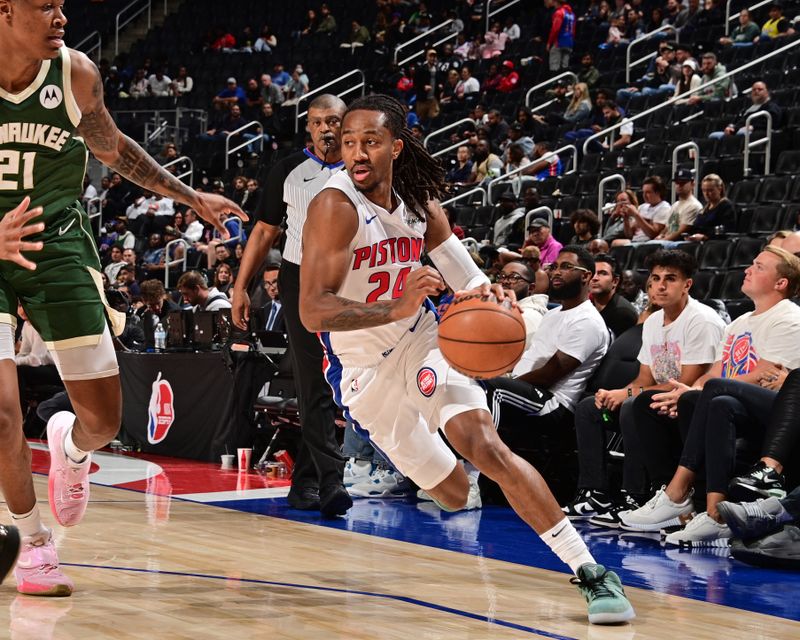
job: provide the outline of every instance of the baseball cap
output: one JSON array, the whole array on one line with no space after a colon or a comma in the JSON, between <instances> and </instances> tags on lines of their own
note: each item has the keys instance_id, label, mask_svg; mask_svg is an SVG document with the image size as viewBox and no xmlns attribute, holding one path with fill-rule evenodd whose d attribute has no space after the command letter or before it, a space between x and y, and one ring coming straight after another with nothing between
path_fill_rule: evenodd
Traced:
<instances>
[{"instance_id":1,"label":"baseball cap","mask_svg":"<svg viewBox=\"0 0 800 640\"><path fill-rule=\"evenodd\" d=\"M686 182L694 180L694 176L692 171L688 169L681 168L676 171L673 178L673 182Z\"/></svg>"},{"instance_id":2,"label":"baseball cap","mask_svg":"<svg viewBox=\"0 0 800 640\"><path fill-rule=\"evenodd\" d=\"M542 228L544 227L549 228L549 224L547 219L538 217L533 219L532 219L530 223L527 228L529 230L535 228Z\"/></svg>"},{"instance_id":3,"label":"baseball cap","mask_svg":"<svg viewBox=\"0 0 800 640\"><path fill-rule=\"evenodd\" d=\"M234 83L232 84L236 84L236 80L234 77L230 77L227 79L227 83L229 84Z\"/></svg>"},{"instance_id":4,"label":"baseball cap","mask_svg":"<svg viewBox=\"0 0 800 640\"><path fill-rule=\"evenodd\" d=\"M510 69L514 69L514 65L513 61L509 60L507 60L502 63L503 68L504 67Z\"/></svg>"},{"instance_id":5,"label":"baseball cap","mask_svg":"<svg viewBox=\"0 0 800 640\"><path fill-rule=\"evenodd\" d=\"M695 72L697 69L697 65L694 59L689 59L684 62L682 66L690 66Z\"/></svg>"},{"instance_id":6,"label":"baseball cap","mask_svg":"<svg viewBox=\"0 0 800 640\"><path fill-rule=\"evenodd\" d=\"M510 130L519 131L523 131L523 128L521 124L517 122L516 122L512 124L511 124L509 128Z\"/></svg>"},{"instance_id":7,"label":"baseball cap","mask_svg":"<svg viewBox=\"0 0 800 640\"><path fill-rule=\"evenodd\" d=\"M514 195L513 191L505 191L499 195L499 200L506 201L517 202L518 198Z\"/></svg>"}]
</instances>

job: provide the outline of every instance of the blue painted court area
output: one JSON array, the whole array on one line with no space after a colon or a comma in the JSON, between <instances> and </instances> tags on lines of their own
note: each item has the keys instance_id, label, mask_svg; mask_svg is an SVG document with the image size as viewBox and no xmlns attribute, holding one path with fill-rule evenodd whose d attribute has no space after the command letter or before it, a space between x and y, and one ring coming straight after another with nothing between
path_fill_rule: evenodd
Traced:
<instances>
[{"instance_id":1,"label":"blue painted court area","mask_svg":"<svg viewBox=\"0 0 800 640\"><path fill-rule=\"evenodd\" d=\"M626 585L800 621L800 605L790 594L800 594L800 573L760 569L732 560L725 549L691 551L662 546L658 536L620 532L581 525L580 530L597 560L618 573ZM289 508L284 498L211 503L216 506L403 541L535 567L564 572L566 583L568 570L509 508L488 506L480 510L450 514L442 512L431 503L396 500L357 500L346 518L327 520L312 512L303 512Z\"/></svg>"}]
</instances>

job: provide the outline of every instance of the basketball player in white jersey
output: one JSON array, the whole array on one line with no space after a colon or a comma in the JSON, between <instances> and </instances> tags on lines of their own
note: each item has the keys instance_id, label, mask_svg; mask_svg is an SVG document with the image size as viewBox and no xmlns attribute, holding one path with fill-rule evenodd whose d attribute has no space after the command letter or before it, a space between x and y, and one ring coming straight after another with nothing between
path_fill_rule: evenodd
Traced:
<instances>
[{"instance_id":1,"label":"basketball player in white jersey","mask_svg":"<svg viewBox=\"0 0 800 640\"><path fill-rule=\"evenodd\" d=\"M481 386L450 368L437 348L437 319L428 297L443 291L446 282L452 289L505 298L500 285L491 285L453 234L437 200L443 193L443 170L405 128L405 110L399 102L386 96L374 95L356 100L347 111L342 124L342 153L346 171L333 176L310 205L303 235L304 255L312 257L301 263L300 317L308 330L319 332L326 351L325 372L336 400L358 428L363 429L399 470L426 491L443 509L456 510L465 506L469 489L468 476L437 432L442 428L453 448L501 487L513 508L577 575L572 579L588 602L590 623L617 623L635 617L616 574L597 564L536 470L509 450L496 434ZM421 266L420 257L424 245L436 269Z\"/></svg>"}]
</instances>

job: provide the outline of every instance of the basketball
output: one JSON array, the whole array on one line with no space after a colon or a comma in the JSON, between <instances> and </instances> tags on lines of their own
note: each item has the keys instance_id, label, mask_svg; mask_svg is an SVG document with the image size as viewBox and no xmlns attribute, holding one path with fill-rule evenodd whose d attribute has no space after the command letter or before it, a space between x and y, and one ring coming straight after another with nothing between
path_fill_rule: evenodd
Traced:
<instances>
[{"instance_id":1,"label":"basketball","mask_svg":"<svg viewBox=\"0 0 800 640\"><path fill-rule=\"evenodd\" d=\"M485 300L475 294L454 300L441 318L438 329L438 341L440 350L449 364L460 373L475 379L485 379L505 374L513 368L524 352L526 339L526 328L520 312L506 303L499 303L492 297Z\"/></svg>"}]
</instances>

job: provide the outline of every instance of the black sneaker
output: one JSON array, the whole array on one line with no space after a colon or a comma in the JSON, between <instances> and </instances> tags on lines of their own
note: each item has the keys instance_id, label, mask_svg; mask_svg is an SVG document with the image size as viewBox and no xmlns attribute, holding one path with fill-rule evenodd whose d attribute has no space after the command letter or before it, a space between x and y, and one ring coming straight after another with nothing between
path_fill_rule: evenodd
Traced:
<instances>
[{"instance_id":1,"label":"black sneaker","mask_svg":"<svg viewBox=\"0 0 800 640\"><path fill-rule=\"evenodd\" d=\"M749 472L742 476L733 478L729 484L728 500L734 502L749 502L759 498L775 497L781 499L786 496L785 477L766 465L763 461L759 461Z\"/></svg>"},{"instance_id":2,"label":"black sneaker","mask_svg":"<svg viewBox=\"0 0 800 640\"><path fill-rule=\"evenodd\" d=\"M589 518L589 523L593 525L614 529L618 529L621 523L620 514L633 510L638 509L641 505L635 498L626 492L622 492L620 499L612 504L605 512L599 513Z\"/></svg>"},{"instance_id":3,"label":"black sneaker","mask_svg":"<svg viewBox=\"0 0 800 640\"><path fill-rule=\"evenodd\" d=\"M345 488L342 484L334 484L320 488L319 496L319 508L323 516L330 518L345 514L352 507L353 503L352 499Z\"/></svg>"},{"instance_id":4,"label":"black sneaker","mask_svg":"<svg viewBox=\"0 0 800 640\"><path fill-rule=\"evenodd\" d=\"M612 505L612 501L603 491L591 489L581 489L571 503L563 507L562 510L570 520L585 520L600 513L607 511Z\"/></svg>"},{"instance_id":5,"label":"black sneaker","mask_svg":"<svg viewBox=\"0 0 800 640\"><path fill-rule=\"evenodd\" d=\"M0 525L0 584L15 564L20 550L20 536L17 528L12 526Z\"/></svg>"},{"instance_id":6,"label":"black sneaker","mask_svg":"<svg viewBox=\"0 0 800 640\"><path fill-rule=\"evenodd\" d=\"M298 488L292 487L289 492L287 498L288 503L292 508L300 510L318 510L320 507L320 499L319 492L316 488L310 487Z\"/></svg>"}]
</instances>

